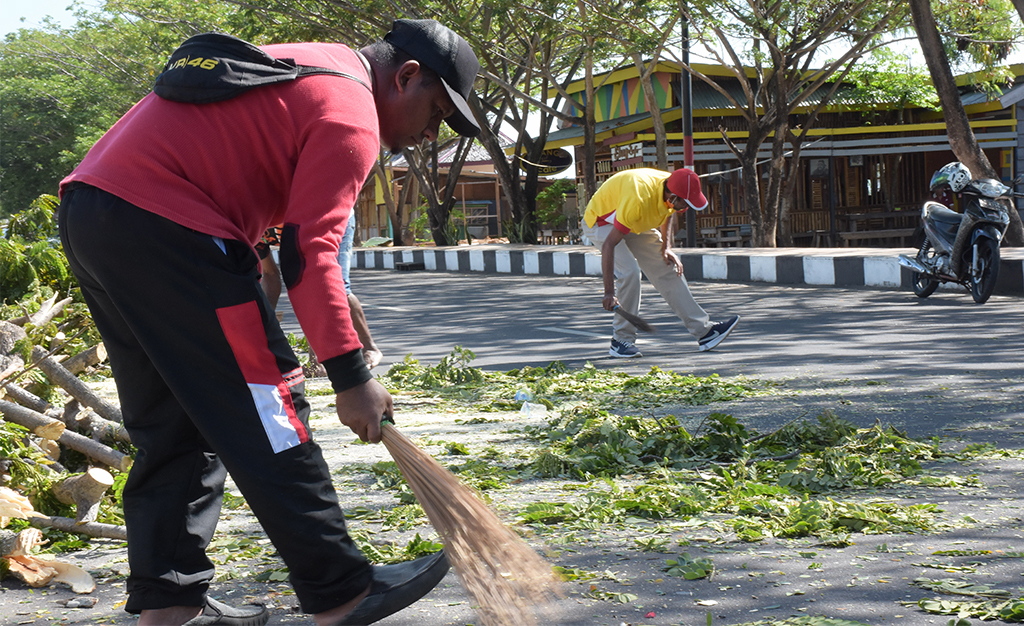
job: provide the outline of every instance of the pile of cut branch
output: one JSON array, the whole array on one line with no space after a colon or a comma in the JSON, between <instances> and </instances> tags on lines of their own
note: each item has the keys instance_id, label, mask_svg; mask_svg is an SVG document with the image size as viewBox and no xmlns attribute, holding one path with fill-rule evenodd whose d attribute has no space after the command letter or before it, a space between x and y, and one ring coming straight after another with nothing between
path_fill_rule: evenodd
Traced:
<instances>
[{"instance_id":1,"label":"pile of cut branch","mask_svg":"<svg viewBox=\"0 0 1024 626\"><path fill-rule=\"evenodd\" d=\"M61 343L49 349L33 345L28 363L19 349L28 338L25 326L38 328L58 317L71 300L56 301L55 297L45 301L37 312L7 321L0 320L0 414L3 420L23 427L27 432L21 443L43 462L27 459L0 459L5 482L11 478L6 475L15 462L29 462L46 475L51 494L57 501L75 508L76 517L51 516L35 513L29 518L34 526L51 527L92 537L126 539L124 525L96 522L101 502L114 481L112 474L127 471L133 459L117 447L129 449L130 439L122 423L120 408L105 400L77 376L106 360L106 354L101 343L70 358L60 354ZM50 384L62 390L63 405L56 406L33 393L32 370L42 372ZM25 494L36 498L41 494Z\"/></svg>"}]
</instances>

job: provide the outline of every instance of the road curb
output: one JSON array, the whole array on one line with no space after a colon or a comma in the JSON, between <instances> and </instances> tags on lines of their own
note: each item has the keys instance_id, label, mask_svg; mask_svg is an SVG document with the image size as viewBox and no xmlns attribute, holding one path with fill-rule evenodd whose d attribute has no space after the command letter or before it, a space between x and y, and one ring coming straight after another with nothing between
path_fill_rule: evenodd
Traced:
<instances>
[{"instance_id":1,"label":"road curb","mask_svg":"<svg viewBox=\"0 0 1024 626\"><path fill-rule=\"evenodd\" d=\"M704 280L740 283L759 282L787 285L854 287L893 290L911 289L911 272L897 263L897 254L913 253L913 249L845 248L727 248L723 249L675 249L683 263L686 277L690 280ZM553 276L601 276L601 261L599 252L591 246L536 246L509 244L485 244L468 246L363 248L355 250L354 267L361 269L410 270ZM995 294L1024 296L1024 248L1004 248Z\"/></svg>"}]
</instances>

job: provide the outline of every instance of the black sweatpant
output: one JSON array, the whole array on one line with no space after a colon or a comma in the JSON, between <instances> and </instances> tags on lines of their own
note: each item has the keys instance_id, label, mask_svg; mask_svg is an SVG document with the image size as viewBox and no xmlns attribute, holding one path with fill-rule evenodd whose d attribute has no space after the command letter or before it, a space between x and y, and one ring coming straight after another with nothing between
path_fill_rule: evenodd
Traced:
<instances>
[{"instance_id":1,"label":"black sweatpant","mask_svg":"<svg viewBox=\"0 0 1024 626\"><path fill-rule=\"evenodd\" d=\"M171 606L201 606L215 569L205 553L218 521L226 473L230 473L290 571L290 581L305 612L315 613L336 607L361 593L371 582L371 568L349 536L322 452L310 437L302 371L258 283L257 257L246 243L222 241L171 222L91 186L77 186L65 194L58 214L62 244L108 351L126 427L138 452L123 493L130 571L126 609L130 613Z\"/></svg>"}]
</instances>

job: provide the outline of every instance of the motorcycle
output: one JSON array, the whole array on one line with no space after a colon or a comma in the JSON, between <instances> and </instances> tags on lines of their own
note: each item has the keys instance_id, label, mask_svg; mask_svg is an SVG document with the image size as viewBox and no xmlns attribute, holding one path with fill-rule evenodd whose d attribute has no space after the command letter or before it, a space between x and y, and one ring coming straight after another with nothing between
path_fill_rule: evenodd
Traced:
<instances>
[{"instance_id":1,"label":"motorcycle","mask_svg":"<svg viewBox=\"0 0 1024 626\"><path fill-rule=\"evenodd\" d=\"M933 192L947 186L963 200L964 212L960 214L937 202L927 200L920 211L925 238L915 256L900 254L898 260L900 264L912 270L912 285L914 293L921 298L929 297L941 283L957 283L967 287L976 303L983 304L989 299L996 285L1000 262L1000 243L1010 222L1005 200L1024 196L995 179L973 179L967 167L957 161L940 168L931 179L930 188ZM1012 184L1018 184L1024 177L1019 177Z\"/></svg>"}]
</instances>

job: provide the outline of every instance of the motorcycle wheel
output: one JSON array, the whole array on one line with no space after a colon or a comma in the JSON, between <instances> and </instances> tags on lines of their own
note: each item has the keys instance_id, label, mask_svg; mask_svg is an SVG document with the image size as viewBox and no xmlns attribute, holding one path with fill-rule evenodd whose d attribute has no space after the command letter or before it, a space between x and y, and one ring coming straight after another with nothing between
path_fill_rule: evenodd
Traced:
<instances>
[{"instance_id":1,"label":"motorcycle wheel","mask_svg":"<svg viewBox=\"0 0 1024 626\"><path fill-rule=\"evenodd\" d=\"M969 279L972 297L977 304L984 304L992 294L995 288L998 276L1000 261L1000 252L998 244L987 238L982 238L977 241L978 255L978 271L972 274Z\"/></svg>"},{"instance_id":2,"label":"motorcycle wheel","mask_svg":"<svg viewBox=\"0 0 1024 626\"><path fill-rule=\"evenodd\" d=\"M915 272L911 272L912 286L915 295L921 298L925 298L934 293L939 284L938 280L926 274ZM920 248L917 257L918 260L923 262L927 259L932 256L931 251L932 245L926 238Z\"/></svg>"}]
</instances>

